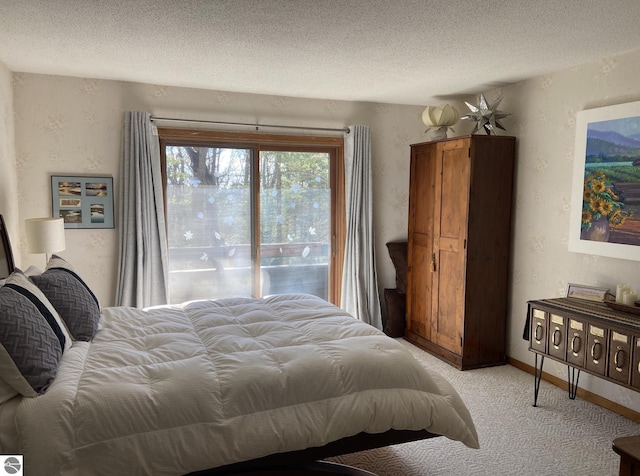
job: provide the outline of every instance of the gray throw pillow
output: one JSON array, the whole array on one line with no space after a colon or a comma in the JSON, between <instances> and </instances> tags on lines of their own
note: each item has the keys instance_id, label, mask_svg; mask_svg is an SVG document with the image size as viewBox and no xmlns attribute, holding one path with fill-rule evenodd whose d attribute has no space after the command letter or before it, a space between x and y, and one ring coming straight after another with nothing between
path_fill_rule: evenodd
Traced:
<instances>
[{"instance_id":1,"label":"gray throw pillow","mask_svg":"<svg viewBox=\"0 0 640 476\"><path fill-rule=\"evenodd\" d=\"M38 276L32 276L31 280L36 284L61 316L75 340L84 341L91 341L96 334L101 313L99 303L93 292L74 270L68 262L54 254L47 265L45 272Z\"/></svg>"},{"instance_id":2,"label":"gray throw pillow","mask_svg":"<svg viewBox=\"0 0 640 476\"><path fill-rule=\"evenodd\" d=\"M18 393L28 397L33 397L45 391L54 379L63 350L70 345L71 341L68 337L68 333L56 312L41 292L17 269L0 289L0 377Z\"/></svg>"}]
</instances>

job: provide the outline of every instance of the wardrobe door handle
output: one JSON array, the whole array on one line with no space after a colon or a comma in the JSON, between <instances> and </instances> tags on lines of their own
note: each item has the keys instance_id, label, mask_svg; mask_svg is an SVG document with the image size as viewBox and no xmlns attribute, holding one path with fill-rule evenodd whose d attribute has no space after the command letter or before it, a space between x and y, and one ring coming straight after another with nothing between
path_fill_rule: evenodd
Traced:
<instances>
[{"instance_id":1,"label":"wardrobe door handle","mask_svg":"<svg viewBox=\"0 0 640 476\"><path fill-rule=\"evenodd\" d=\"M436 270L436 258L435 253L433 253L431 262L430 267L431 272L435 272Z\"/></svg>"}]
</instances>

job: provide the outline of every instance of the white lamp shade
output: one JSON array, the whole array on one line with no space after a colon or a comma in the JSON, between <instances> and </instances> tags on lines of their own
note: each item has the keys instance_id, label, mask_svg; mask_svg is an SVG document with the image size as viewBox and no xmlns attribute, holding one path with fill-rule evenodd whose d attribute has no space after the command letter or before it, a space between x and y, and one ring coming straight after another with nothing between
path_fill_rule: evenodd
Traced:
<instances>
[{"instance_id":1,"label":"white lamp shade","mask_svg":"<svg viewBox=\"0 0 640 476\"><path fill-rule=\"evenodd\" d=\"M427 106L423 112L422 119L425 125L432 127L453 126L458 122L460 117L458 111L453 107L446 103L442 108L431 106Z\"/></svg>"},{"instance_id":2,"label":"white lamp shade","mask_svg":"<svg viewBox=\"0 0 640 476\"><path fill-rule=\"evenodd\" d=\"M25 220L25 228L27 240L27 251L31 253L42 253L49 254L64 250L66 246L65 241L64 226L64 222L63 218L56 218L49 217L45 218L34 218Z\"/></svg>"}]
</instances>

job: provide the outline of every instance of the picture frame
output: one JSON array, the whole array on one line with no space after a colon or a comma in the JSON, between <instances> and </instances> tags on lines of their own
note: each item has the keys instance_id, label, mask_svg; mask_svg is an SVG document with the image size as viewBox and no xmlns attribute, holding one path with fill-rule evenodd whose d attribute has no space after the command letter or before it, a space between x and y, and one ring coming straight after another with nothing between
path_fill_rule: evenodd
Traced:
<instances>
[{"instance_id":1,"label":"picture frame","mask_svg":"<svg viewBox=\"0 0 640 476\"><path fill-rule=\"evenodd\" d=\"M113 195L113 178L108 176L51 175L52 211L52 216L64 218L64 228L114 228Z\"/></svg>"},{"instance_id":2,"label":"picture frame","mask_svg":"<svg viewBox=\"0 0 640 476\"><path fill-rule=\"evenodd\" d=\"M601 302L607 300L607 296L611 294L609 289L605 288L569 283L567 287L566 296L585 300Z\"/></svg>"},{"instance_id":3,"label":"picture frame","mask_svg":"<svg viewBox=\"0 0 640 476\"><path fill-rule=\"evenodd\" d=\"M640 101L585 110L577 113L568 247L569 251L632 260L640 260Z\"/></svg>"}]
</instances>

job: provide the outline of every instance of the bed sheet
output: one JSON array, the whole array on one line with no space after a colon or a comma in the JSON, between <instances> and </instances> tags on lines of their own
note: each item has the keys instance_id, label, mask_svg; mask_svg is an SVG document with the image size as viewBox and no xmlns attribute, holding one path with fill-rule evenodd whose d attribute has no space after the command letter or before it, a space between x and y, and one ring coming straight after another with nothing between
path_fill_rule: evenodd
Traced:
<instances>
[{"instance_id":1,"label":"bed sheet","mask_svg":"<svg viewBox=\"0 0 640 476\"><path fill-rule=\"evenodd\" d=\"M18 405L22 398L21 396L16 396L0 404L0 454L18 454L19 447L18 436L16 426L16 414Z\"/></svg>"}]
</instances>

